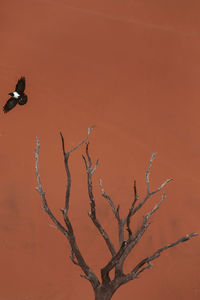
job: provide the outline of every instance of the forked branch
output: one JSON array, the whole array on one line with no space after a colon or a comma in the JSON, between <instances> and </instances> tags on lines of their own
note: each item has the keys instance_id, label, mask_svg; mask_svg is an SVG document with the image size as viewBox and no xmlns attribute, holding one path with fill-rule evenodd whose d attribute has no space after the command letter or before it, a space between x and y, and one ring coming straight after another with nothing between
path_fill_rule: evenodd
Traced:
<instances>
[{"instance_id":1,"label":"forked branch","mask_svg":"<svg viewBox=\"0 0 200 300\"><path fill-rule=\"evenodd\" d=\"M38 192L40 194L43 205L43 208L44 210L49 216L60 231L68 238L68 233L66 229L57 219L53 214L50 209L46 200L45 192L43 191L42 184L40 179L39 168L39 150L40 146L38 137L36 137L36 141L35 158L35 168L37 184L38 186L35 188Z\"/></svg>"},{"instance_id":2,"label":"forked branch","mask_svg":"<svg viewBox=\"0 0 200 300\"><path fill-rule=\"evenodd\" d=\"M134 235L130 225L131 219L136 213L140 209L141 209L146 202L151 196L160 191L173 179L168 179L158 188L152 192L150 190L150 171L153 161L155 157L156 153L153 153L150 160L145 174L147 190L147 193L143 200L136 206L139 197L138 196L136 185L136 181L134 181L134 199L130 208L128 215L124 219L120 217L119 212L119 205L116 210L114 203L111 199L111 197L106 194L103 187L101 178L99 181L99 183L102 195L108 202L118 222L118 232L120 239L120 248L117 254L118 254L120 250L120 255L117 256L117 259L112 258L108 264L101 271L104 282L106 277L109 282L109 273L111 269L115 268L115 283L128 278L123 273L123 266L126 259L135 246L136 246L146 231L150 224L149 219L157 210L160 206L163 201L166 197L165 190L163 193L161 199L153 208L150 212L143 216L143 220L142 224ZM141 269L136 272L129 274L130 277L135 278L141 273L145 270L151 267L151 260L145 260L146 263L141 266ZM126 223L126 229L128 233L128 238L125 244L124 241L124 228ZM174 243L170 246L164 247L165 250L169 248L177 245L179 243ZM193 234L190 236L194 236L197 234ZM107 267L112 265L112 268ZM123 251L122 248L122 244L123 246ZM188 235L185 237L186 239Z\"/></svg>"},{"instance_id":3,"label":"forked branch","mask_svg":"<svg viewBox=\"0 0 200 300\"><path fill-rule=\"evenodd\" d=\"M45 194L43 190L40 178L39 171L39 140L37 137L37 142L35 154L36 167L36 177L38 185L36 189L39 193L41 197L43 204L43 209L44 209L60 231L66 236L69 242L70 246L71 255L70 257L73 263L78 266L82 269L84 273L83 277L89 280L94 289L98 287L100 283L96 275L87 264L82 255L78 247L74 233L72 225L68 216L69 202L71 186L71 176L69 168L69 157L71 152L79 148L88 138L93 127L89 128L87 137L77 146L67 152L66 153L65 148L64 139L61 133L62 146L64 158L65 166L67 177L67 184L65 204L65 208L60 210L62 211L66 227L63 226L55 217L51 211L46 200Z\"/></svg>"},{"instance_id":4,"label":"forked branch","mask_svg":"<svg viewBox=\"0 0 200 300\"><path fill-rule=\"evenodd\" d=\"M139 262L130 273L126 275L126 283L134 278L139 278L139 274L148 269L152 268L152 266L151 261L152 261L158 258L161 254L163 252L170 248L174 247L181 243L185 242L198 235L197 233L190 233L192 234L188 234L174 242L161 248L154 252L154 254L148 257L147 257ZM124 279L125 281L125 278Z\"/></svg>"},{"instance_id":5,"label":"forked branch","mask_svg":"<svg viewBox=\"0 0 200 300\"><path fill-rule=\"evenodd\" d=\"M105 241L108 248L113 258L114 255L115 257L116 252L113 243L112 243L110 238L97 218L96 213L96 205L94 195L93 193L92 176L96 170L97 166L99 161L97 160L93 168L92 166L92 162L91 158L89 154L89 143L87 143L86 146L86 158L83 154L82 157L83 157L86 169L87 175L88 192L90 203L90 211L88 214L91 219L98 230Z\"/></svg>"},{"instance_id":6,"label":"forked branch","mask_svg":"<svg viewBox=\"0 0 200 300\"><path fill-rule=\"evenodd\" d=\"M136 278L146 270L152 267L152 261L158 258L163 252L184 242L189 240L193 237L197 236L197 233L188 234L174 242L160 248L151 255L143 259L137 263L130 273L124 275L123 268L124 262L130 253L139 242L143 236L150 224L149 219L159 208L166 197L166 193L162 189L173 179L168 179L160 185L161 186L152 192L150 188L150 172L153 161L157 153L153 153L149 162L145 176L147 193L145 197L138 203L139 196L138 195L135 180L133 185L134 195L130 208L126 217L122 218L119 212L119 205L116 207L112 199L105 191L101 179L99 180L99 184L102 196L105 198L111 208L116 220L118 224L118 228L119 248L115 248L108 234L97 217L96 203L93 191L93 176L99 163L98 159L94 165L90 156L88 138L93 128L89 128L87 137L80 142L77 146L70 150L66 151L64 139L62 133L60 133L61 137L63 154L67 180L66 185L66 192L64 209L61 209L65 224L64 227L53 214L50 209L46 199L45 193L42 187L39 171L39 139L37 138L35 154L35 166L37 185L36 189L39 193L43 204L43 208L57 227L65 236L69 242L71 254L70 257L73 263L81 268L84 274L81 274L82 277L90 281L95 293L95 300L99 299L110 300L115 291L122 285ZM69 160L70 154L81 146L86 142L86 153L83 157L86 169L87 177L87 181L90 209L89 215L91 219L103 238L111 254L111 258L101 270L101 282L86 262L81 253L77 244L74 231L68 215L71 187L71 176L69 166ZM133 217L144 205L151 196L162 190L162 195L160 201L148 213L143 216L141 226L134 232L131 226ZM111 280L110 273L115 268L115 275L113 280ZM125 241L126 231L128 232L128 237Z\"/></svg>"},{"instance_id":7,"label":"forked branch","mask_svg":"<svg viewBox=\"0 0 200 300\"><path fill-rule=\"evenodd\" d=\"M115 206L110 196L107 194L106 193L103 187L102 181L103 180L99 179L99 184L101 191L102 195L107 201L110 206L117 221L118 225L118 232L119 244L120 248L121 246L124 241L124 227L125 219L121 219L119 211L120 207L119 204L116 209Z\"/></svg>"}]
</instances>

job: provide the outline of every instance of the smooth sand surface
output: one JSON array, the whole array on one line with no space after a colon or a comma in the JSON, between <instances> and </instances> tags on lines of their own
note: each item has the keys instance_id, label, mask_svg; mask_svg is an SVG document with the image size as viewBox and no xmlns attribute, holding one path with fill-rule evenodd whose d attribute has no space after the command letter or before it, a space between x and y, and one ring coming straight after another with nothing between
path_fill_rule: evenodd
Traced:
<instances>
[{"instance_id":1,"label":"smooth sand surface","mask_svg":"<svg viewBox=\"0 0 200 300\"><path fill-rule=\"evenodd\" d=\"M122 216L127 213L133 198L133 179L137 180L140 199L145 195L145 171L152 152L158 153L151 169L151 185L154 190L167 178L173 177L174 181L167 186L167 198L152 219L150 227L141 242L129 258L125 266L126 273L141 259L151 254L158 248L177 239L190 232L200 232L200 175L200 36L199 1L174 0L165 1L151 0L101 0L68 0L2 0L0 4L0 80L1 84L0 95L2 107L21 74L26 76L29 101L24 107L18 106L6 115L1 112L0 123L0 184L1 188L0 207L0 300L64 300L93 299L93 292L88 282L80 277L81 270L72 264L67 242L42 209L41 199L35 190L36 182L34 171L34 151L37 135L40 140L40 170L42 182L50 206L62 222L60 210L64 205L66 180L59 132L64 133L66 148L72 148L86 136L88 127L95 124L96 128L90 136L90 152L94 161L99 157L100 163L93 180L99 218L117 246L117 225L111 211L99 192L98 177L102 178L105 189L116 205L120 204ZM120 288L113 297L113 300L129 299L176 300L200 299L200 245L198 236L191 241L169 251L153 263L153 268L143 273L140 278ZM84 146L71 155L72 189L70 203L70 215L79 246L88 263L99 276L99 269L105 265L110 257L104 242L87 215L89 205L84 164L81 156L84 151ZM131 224L134 231L139 226L142 216L150 210L160 198L161 194L152 199Z\"/></svg>"}]
</instances>

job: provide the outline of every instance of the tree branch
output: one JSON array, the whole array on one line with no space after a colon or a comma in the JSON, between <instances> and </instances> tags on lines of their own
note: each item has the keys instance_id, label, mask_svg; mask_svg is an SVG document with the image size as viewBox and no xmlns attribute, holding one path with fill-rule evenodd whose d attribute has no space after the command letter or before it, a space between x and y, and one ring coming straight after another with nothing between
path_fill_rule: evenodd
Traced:
<instances>
[{"instance_id":1,"label":"tree branch","mask_svg":"<svg viewBox=\"0 0 200 300\"><path fill-rule=\"evenodd\" d=\"M75 151L77 149L84 143L88 140L90 134L94 127L95 126L93 126L88 129L88 133L87 137L83 140L75 147L66 152L65 147L64 137L63 136L61 132L60 133L62 143L62 147L64 158L65 168L67 176L67 185L65 201L65 212L67 215L69 207L69 202L71 186L71 176L68 163L69 157L71 152Z\"/></svg>"},{"instance_id":2,"label":"tree branch","mask_svg":"<svg viewBox=\"0 0 200 300\"><path fill-rule=\"evenodd\" d=\"M119 250L113 258L112 256L112 258L109 262L105 267L101 269L102 282L104 283L110 281L109 274L110 271L115 267L123 253L124 253L124 251L127 245L127 243L128 242L124 241L121 246Z\"/></svg>"},{"instance_id":3,"label":"tree branch","mask_svg":"<svg viewBox=\"0 0 200 300\"><path fill-rule=\"evenodd\" d=\"M156 153L155 151L152 155L148 165L147 170L145 174L146 180L147 190L147 194L150 194L150 185L149 181L150 169L152 165L154 159L156 155Z\"/></svg>"},{"instance_id":4,"label":"tree branch","mask_svg":"<svg viewBox=\"0 0 200 300\"><path fill-rule=\"evenodd\" d=\"M67 152L68 153L70 153L76 150L77 149L87 141L91 133L91 132L95 127L95 125L94 125L89 128L88 129L88 133L87 137L80 142L77 146L73 148L68 151ZM65 150L64 143L64 139L62 139L63 147L63 153L65 153L66 151Z\"/></svg>"},{"instance_id":5,"label":"tree branch","mask_svg":"<svg viewBox=\"0 0 200 300\"><path fill-rule=\"evenodd\" d=\"M133 211L135 204L138 199L137 191L136 186L136 182L134 179L134 199L130 209L129 212L128 217L127 215L126 222L127 226L126 228L128 232L129 236L129 239L132 234L132 232L130 228L130 220L133 213Z\"/></svg>"},{"instance_id":6,"label":"tree branch","mask_svg":"<svg viewBox=\"0 0 200 300\"><path fill-rule=\"evenodd\" d=\"M102 195L108 202L117 220L120 220L119 211L119 204L116 210L113 202L114 201L112 201L110 196L106 194L102 184L102 179L99 179L99 184L101 191Z\"/></svg>"},{"instance_id":7,"label":"tree branch","mask_svg":"<svg viewBox=\"0 0 200 300\"><path fill-rule=\"evenodd\" d=\"M163 189L167 184L168 183L174 179L171 178L166 180L159 188L152 192L150 192L150 183L149 179L150 171L153 161L156 155L155 151L152 155L148 165L147 170L145 174L147 189L147 194L143 200L138 204L132 212L131 216L135 215L135 214L146 202L151 196L157 193Z\"/></svg>"},{"instance_id":8,"label":"tree branch","mask_svg":"<svg viewBox=\"0 0 200 300\"><path fill-rule=\"evenodd\" d=\"M68 216L66 215L64 210L62 210L63 216L68 230L68 234L69 238L68 239L70 243L71 248L73 253L72 256L72 261L77 265L79 265L87 277L90 278L90 281L93 287L94 288L95 288L100 284L98 279L95 274L87 264L84 259L80 251L76 242L75 236L73 230L73 228L70 221ZM75 255L77 262L75 262L73 255Z\"/></svg>"},{"instance_id":9,"label":"tree branch","mask_svg":"<svg viewBox=\"0 0 200 300\"><path fill-rule=\"evenodd\" d=\"M81 274L80 273L80 277L84 278L85 279L90 281L90 278L88 276Z\"/></svg>"},{"instance_id":10,"label":"tree branch","mask_svg":"<svg viewBox=\"0 0 200 300\"><path fill-rule=\"evenodd\" d=\"M75 259L74 255L75 255L71 246L70 244L70 249L71 253L70 258L75 265L79 266L79 264Z\"/></svg>"},{"instance_id":11,"label":"tree branch","mask_svg":"<svg viewBox=\"0 0 200 300\"><path fill-rule=\"evenodd\" d=\"M135 234L133 235L129 235L129 239L128 239L126 248L125 249L123 254L122 254L116 267L116 275L120 273L122 274L123 273L122 271L124 262L129 254L132 250L137 244L146 231L150 224L148 221L151 215L156 212L159 207L165 198L165 191L162 196L160 201L156 204L152 210L144 216L143 215L143 220L142 224Z\"/></svg>"},{"instance_id":12,"label":"tree branch","mask_svg":"<svg viewBox=\"0 0 200 300\"><path fill-rule=\"evenodd\" d=\"M83 154L82 156L84 160L87 173L88 187L88 193L90 201L90 211L88 214L95 225L104 239L112 256L114 256L116 253L115 249L108 235L98 220L96 216L96 210L95 199L93 194L92 177L96 169L98 164L98 159L94 167L93 169L92 166L92 161L89 154L89 148L88 150L89 145L87 142L86 147L86 151L87 159Z\"/></svg>"},{"instance_id":13,"label":"tree branch","mask_svg":"<svg viewBox=\"0 0 200 300\"><path fill-rule=\"evenodd\" d=\"M42 186L39 173L39 146L40 148L38 137L35 154L36 167L35 165L37 183L38 185L36 188L40 195L43 203L43 208L57 227L68 239L70 246L71 255L70 257L73 263L81 268L84 274L79 275L82 277L90 281L96 296L97 294L100 300L104 294L113 295L117 288L135 278L139 278L139 275L152 267L151 261L157 259L162 253L168 249L186 241L198 235L195 233L191 233L172 243L160 248L151 255L143 259L134 267L130 273L126 274L123 273L123 265L127 257L143 236L150 224L149 219L159 208L161 204L166 197L165 190L162 194L161 200L156 204L150 212L143 216L142 223L137 231L133 235L131 228L131 219L150 197L164 188L172 179L168 179L163 183L153 192L150 191L150 181L149 179L151 166L155 157L156 153L153 153L149 162L145 176L147 189L147 193L143 200L136 206L138 196L136 186L136 181L134 181L134 198L130 208L128 214L125 218L121 218L119 212L119 204L116 209L110 196L105 193L101 179L99 179L99 183L102 195L106 199L110 206L118 223L118 233L120 246L118 251L116 251L108 235L97 218L96 213L96 205L93 193L92 176L96 171L99 161L97 160L94 167L89 152L89 142L86 143L86 156L83 155L83 157L87 173L88 189L90 204L90 212L88 213L91 219L105 241L112 256L109 262L101 270L101 275L102 283L100 283L96 275L87 264L82 255L78 247L72 225L68 215L71 186L71 176L69 166L69 159L70 153L74 151L87 141L90 134L94 126L88 129L88 134L86 138L74 148L66 152L64 140L62 133L61 132L62 149L64 157L65 168L67 177L67 184L65 201L65 205L64 209L61 209L65 223L65 227L55 218L48 205ZM115 276L113 280L111 280L109 275L113 268L115 268ZM128 236L127 241L124 241L124 229L125 223Z\"/></svg>"},{"instance_id":14,"label":"tree branch","mask_svg":"<svg viewBox=\"0 0 200 300\"><path fill-rule=\"evenodd\" d=\"M38 137L36 137L36 141L35 158L35 169L37 184L36 190L37 190L41 197L42 202L44 211L47 213L52 220L53 222L60 231L68 238L68 233L66 229L62 225L56 218L51 211L46 200L45 192L43 190L40 178L39 169L39 151L40 145Z\"/></svg>"},{"instance_id":15,"label":"tree branch","mask_svg":"<svg viewBox=\"0 0 200 300\"><path fill-rule=\"evenodd\" d=\"M163 252L170 248L177 246L179 244L187 241L193 237L197 236L199 234L195 233L190 233L192 234L188 234L174 242L161 248L154 252L154 254L148 257L147 257L138 263L134 269L127 275L130 279L131 281L131 277L136 275L136 277L144 271L144 270L149 269L153 266L152 265L150 262L158 258L161 254ZM143 267L146 263L147 265L148 266Z\"/></svg>"},{"instance_id":16,"label":"tree branch","mask_svg":"<svg viewBox=\"0 0 200 300\"><path fill-rule=\"evenodd\" d=\"M45 210L56 225L65 235L70 243L71 257L72 262L77 265L80 266L83 271L95 290L100 284L99 280L95 274L87 264L84 259L78 247L73 230L71 223L68 216L69 201L71 185L71 177L68 164L69 154L73 151L80 147L83 143L88 137L91 131L89 128L87 138L81 142L78 146L67 152L65 152L64 138L61 133L62 145L63 153L65 161L65 165L67 176L67 188L66 195L65 208L60 211L64 214L63 215L66 226L66 228L62 226L58 220L54 216L50 210L47 203L40 179L38 162L39 154L39 141L37 137L37 144L35 153L36 167L36 176L38 185L37 189L41 196L44 207L44 211ZM75 259L76 256L76 261Z\"/></svg>"},{"instance_id":17,"label":"tree branch","mask_svg":"<svg viewBox=\"0 0 200 300\"><path fill-rule=\"evenodd\" d=\"M124 224L125 220L120 218L119 210L120 206L118 205L116 209L115 206L109 195L105 193L105 191L102 184L102 180L100 178L99 181L99 185L101 190L102 196L106 199L110 206L116 219L118 223L118 235L120 248L124 240Z\"/></svg>"}]
</instances>

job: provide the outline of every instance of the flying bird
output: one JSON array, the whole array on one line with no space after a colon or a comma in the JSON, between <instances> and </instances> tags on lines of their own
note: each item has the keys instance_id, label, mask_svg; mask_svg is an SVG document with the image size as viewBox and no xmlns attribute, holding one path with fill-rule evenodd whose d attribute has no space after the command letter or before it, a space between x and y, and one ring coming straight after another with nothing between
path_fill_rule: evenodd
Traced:
<instances>
[{"instance_id":1,"label":"flying bird","mask_svg":"<svg viewBox=\"0 0 200 300\"><path fill-rule=\"evenodd\" d=\"M3 107L4 114L5 113L6 113L15 107L17 104L22 105L26 104L28 99L27 95L24 93L25 89L25 77L21 77L18 81L16 85L15 91L8 94L11 96Z\"/></svg>"}]
</instances>

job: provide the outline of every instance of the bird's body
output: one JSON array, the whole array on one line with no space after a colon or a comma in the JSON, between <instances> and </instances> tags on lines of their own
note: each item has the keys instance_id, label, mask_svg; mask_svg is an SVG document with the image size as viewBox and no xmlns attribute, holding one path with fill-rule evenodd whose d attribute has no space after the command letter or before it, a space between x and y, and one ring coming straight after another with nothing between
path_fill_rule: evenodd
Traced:
<instances>
[{"instance_id":1,"label":"bird's body","mask_svg":"<svg viewBox=\"0 0 200 300\"><path fill-rule=\"evenodd\" d=\"M15 91L8 94L11 96L6 103L3 108L4 113L6 113L15 107L17 104L22 105L26 104L28 99L27 95L24 93L25 87L25 77L21 77L18 81L16 85Z\"/></svg>"},{"instance_id":2,"label":"bird's body","mask_svg":"<svg viewBox=\"0 0 200 300\"><path fill-rule=\"evenodd\" d=\"M16 91L12 93L9 94L14 94L12 96L17 99L20 97L20 93L19 95Z\"/></svg>"}]
</instances>

